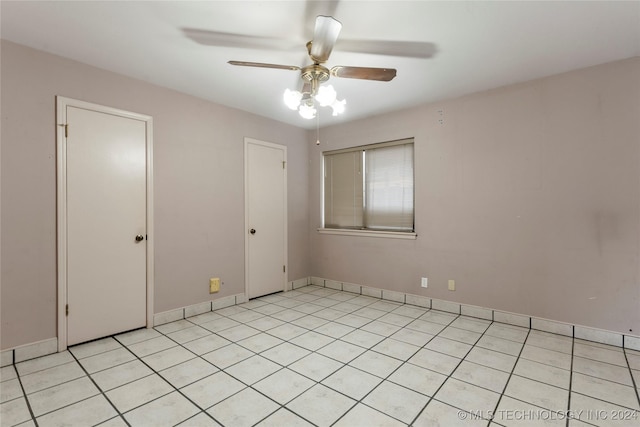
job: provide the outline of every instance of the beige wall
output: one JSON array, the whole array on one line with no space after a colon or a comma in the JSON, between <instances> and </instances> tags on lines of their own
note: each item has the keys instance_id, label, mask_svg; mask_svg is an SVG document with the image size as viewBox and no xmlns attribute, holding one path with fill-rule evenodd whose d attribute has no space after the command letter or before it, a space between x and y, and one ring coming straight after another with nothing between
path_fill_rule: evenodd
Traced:
<instances>
[{"instance_id":1,"label":"beige wall","mask_svg":"<svg viewBox=\"0 0 640 427\"><path fill-rule=\"evenodd\" d=\"M311 263L314 276L487 307L621 332L640 334L640 63L639 57L538 80L320 130L321 147L311 147L310 190ZM314 230L320 226L320 151L409 137L415 137L416 241L321 235ZM447 279L456 279L457 291L447 291ZM429 277L429 289L420 288L421 276Z\"/></svg>"},{"instance_id":2,"label":"beige wall","mask_svg":"<svg viewBox=\"0 0 640 427\"><path fill-rule=\"evenodd\" d=\"M208 277L222 277L225 284L216 298L244 292L244 186L243 138L247 136L288 146L289 279L308 277L308 184L306 131L211 103L143 82L3 41L1 48L2 129L1 180L2 209L1 334L0 348L4 349L56 336L56 223L55 96L59 95L150 115L154 117L155 251L155 311L159 312L209 300Z\"/></svg>"},{"instance_id":3,"label":"beige wall","mask_svg":"<svg viewBox=\"0 0 640 427\"><path fill-rule=\"evenodd\" d=\"M159 312L208 300L207 283L209 276L221 276L226 284L217 298L244 291L244 275L243 172L243 136L287 145L289 158L289 279L312 275L624 332L640 333L640 59L626 60L321 130L322 146L314 146L316 134L4 41L1 52L2 115L1 144L1 349L56 337L55 170L55 94L154 116L156 263L155 312ZM318 235L315 230L320 224L320 151L415 136L416 170L416 227L419 239L410 241ZM428 276L430 289L419 288L419 277ZM446 279L456 279L456 292L446 290Z\"/></svg>"}]
</instances>

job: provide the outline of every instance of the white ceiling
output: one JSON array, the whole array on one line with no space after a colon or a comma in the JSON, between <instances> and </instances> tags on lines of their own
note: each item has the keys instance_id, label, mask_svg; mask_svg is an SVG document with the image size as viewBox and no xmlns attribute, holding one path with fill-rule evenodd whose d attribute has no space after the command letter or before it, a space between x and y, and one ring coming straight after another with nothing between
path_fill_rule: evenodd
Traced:
<instances>
[{"instance_id":1,"label":"white ceiling","mask_svg":"<svg viewBox=\"0 0 640 427\"><path fill-rule=\"evenodd\" d=\"M283 1L9 1L3 0L0 4L2 38L283 122L305 128L315 128L315 120L305 120L282 104L284 88L299 89L299 73L292 71L230 66L228 60L262 62L302 66L310 63L304 44L311 39L315 15L332 15L343 24L339 40L374 40L433 43L438 51L428 59L347 52L336 46L327 64L397 68L397 77L391 82L330 78L340 97L347 99L347 112L335 119L328 108L321 111L320 126L338 123L611 61L640 55L640 1L499 2L365 1L342 0L337 2ZM184 29L249 36L250 42L268 38L271 48L226 47L196 42Z\"/></svg>"}]
</instances>

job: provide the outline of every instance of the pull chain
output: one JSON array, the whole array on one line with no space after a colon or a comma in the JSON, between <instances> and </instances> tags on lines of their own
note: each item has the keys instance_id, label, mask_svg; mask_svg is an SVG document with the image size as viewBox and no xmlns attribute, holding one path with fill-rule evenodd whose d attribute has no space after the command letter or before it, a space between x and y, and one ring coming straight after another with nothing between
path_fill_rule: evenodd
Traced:
<instances>
[{"instance_id":1,"label":"pull chain","mask_svg":"<svg viewBox=\"0 0 640 427\"><path fill-rule=\"evenodd\" d=\"M318 111L318 113L316 116L316 134L317 136L316 145L320 145L319 136L319 117L320 113Z\"/></svg>"}]
</instances>

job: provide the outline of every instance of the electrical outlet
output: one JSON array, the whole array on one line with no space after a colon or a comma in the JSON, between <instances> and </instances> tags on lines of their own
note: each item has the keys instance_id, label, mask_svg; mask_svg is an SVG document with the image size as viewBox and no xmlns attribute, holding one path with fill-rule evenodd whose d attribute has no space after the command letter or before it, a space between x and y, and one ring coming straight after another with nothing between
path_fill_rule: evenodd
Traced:
<instances>
[{"instance_id":1,"label":"electrical outlet","mask_svg":"<svg viewBox=\"0 0 640 427\"><path fill-rule=\"evenodd\" d=\"M426 277L422 277L421 282L421 287L426 288L428 287L428 278Z\"/></svg>"},{"instance_id":2,"label":"electrical outlet","mask_svg":"<svg viewBox=\"0 0 640 427\"><path fill-rule=\"evenodd\" d=\"M210 286L209 290L210 294L219 292L221 283L220 278L210 278Z\"/></svg>"},{"instance_id":3,"label":"electrical outlet","mask_svg":"<svg viewBox=\"0 0 640 427\"><path fill-rule=\"evenodd\" d=\"M455 291L455 280L449 279L448 282L448 289L451 291Z\"/></svg>"}]
</instances>

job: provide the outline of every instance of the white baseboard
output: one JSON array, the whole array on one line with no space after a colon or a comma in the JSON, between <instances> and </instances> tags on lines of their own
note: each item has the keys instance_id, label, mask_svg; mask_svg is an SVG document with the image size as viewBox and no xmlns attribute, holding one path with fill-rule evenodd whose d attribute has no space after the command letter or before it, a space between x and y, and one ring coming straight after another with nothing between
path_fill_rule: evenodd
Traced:
<instances>
[{"instance_id":1,"label":"white baseboard","mask_svg":"<svg viewBox=\"0 0 640 427\"><path fill-rule=\"evenodd\" d=\"M309 277L306 277L299 279L288 282L288 289L286 290L293 290L306 286L310 284L310 279Z\"/></svg>"},{"instance_id":2,"label":"white baseboard","mask_svg":"<svg viewBox=\"0 0 640 427\"><path fill-rule=\"evenodd\" d=\"M246 302L246 298L244 293L226 297L211 301L200 303L163 312L154 315L154 326L156 326L175 321L207 312ZM1 351L0 354L0 367L2 367L58 352L58 337L32 343ZM308 285L306 277L304 280L304 286ZM295 282L301 284L297 287L302 287L300 280Z\"/></svg>"},{"instance_id":3,"label":"white baseboard","mask_svg":"<svg viewBox=\"0 0 640 427\"><path fill-rule=\"evenodd\" d=\"M479 318L492 321L576 338L640 351L640 337L626 334L573 324L516 313L507 312L490 308L461 304L456 302L434 299L428 297L404 293L317 277L308 277L309 284L397 302L400 302L421 307Z\"/></svg>"},{"instance_id":4,"label":"white baseboard","mask_svg":"<svg viewBox=\"0 0 640 427\"><path fill-rule=\"evenodd\" d=\"M243 303L247 301L245 294L241 293L221 298L215 300L191 305L155 314L154 317L154 326L157 326L197 315L210 311L212 311Z\"/></svg>"},{"instance_id":5,"label":"white baseboard","mask_svg":"<svg viewBox=\"0 0 640 427\"><path fill-rule=\"evenodd\" d=\"M9 365L13 364L13 360L14 354L13 350L5 350L0 353L0 367L8 366Z\"/></svg>"},{"instance_id":6,"label":"white baseboard","mask_svg":"<svg viewBox=\"0 0 640 427\"><path fill-rule=\"evenodd\" d=\"M310 285L314 285L392 301L493 321L576 338L640 351L640 337L626 334L530 316L448 301L394 291L316 277L305 277L288 282L287 289L293 290ZM246 294L241 293L211 301L191 305L155 314L154 319L154 326L160 325L204 313L247 302ZM6 366L57 352L57 337L36 342L1 351L0 356L0 367Z\"/></svg>"},{"instance_id":7,"label":"white baseboard","mask_svg":"<svg viewBox=\"0 0 640 427\"><path fill-rule=\"evenodd\" d=\"M57 337L19 346L11 349L5 350L1 352L0 363L2 367L28 360L58 352L58 341Z\"/></svg>"}]
</instances>

